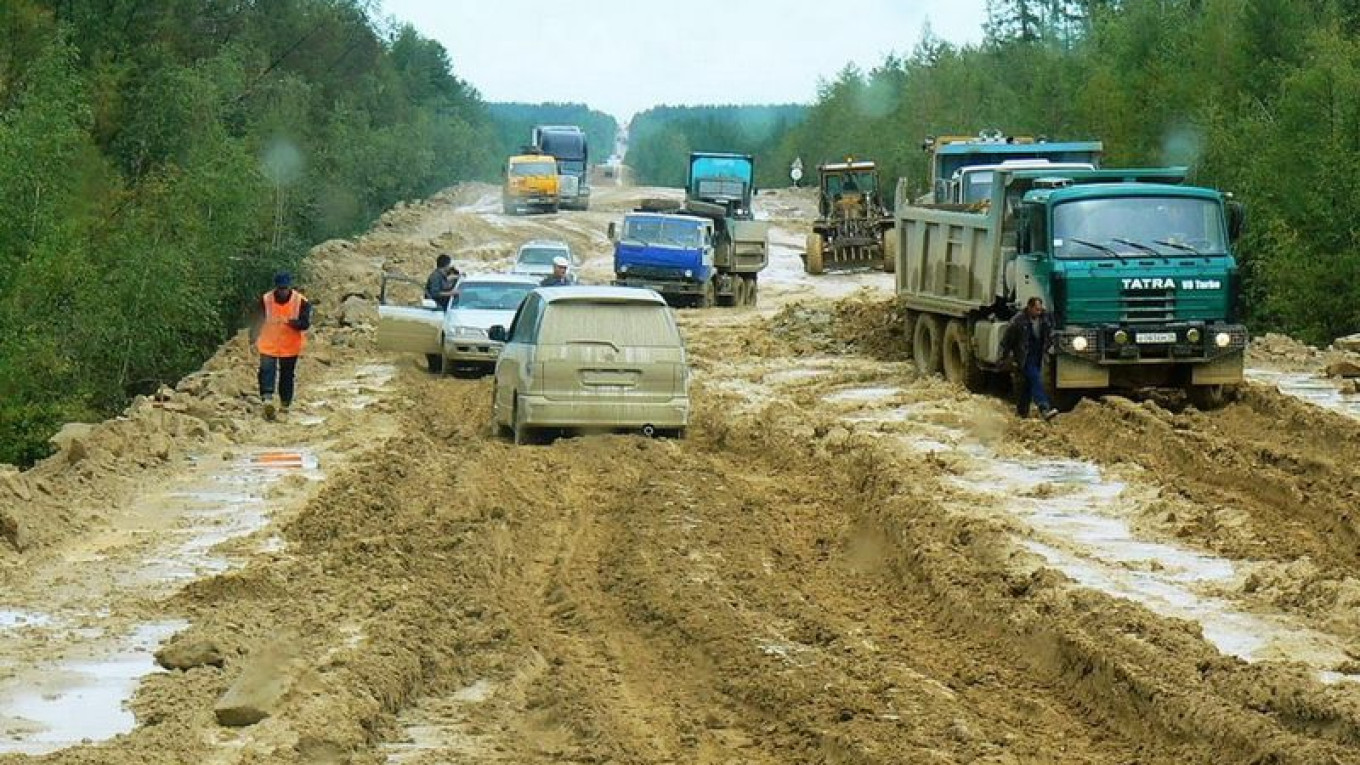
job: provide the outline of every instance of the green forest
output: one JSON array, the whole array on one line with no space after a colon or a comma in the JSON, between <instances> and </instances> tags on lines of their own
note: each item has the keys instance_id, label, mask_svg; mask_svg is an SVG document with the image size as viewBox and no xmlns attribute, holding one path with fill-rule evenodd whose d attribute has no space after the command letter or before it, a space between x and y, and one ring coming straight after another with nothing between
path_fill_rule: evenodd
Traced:
<instances>
[{"instance_id":1,"label":"green forest","mask_svg":"<svg viewBox=\"0 0 1360 765\"><path fill-rule=\"evenodd\" d=\"M599 164L609 157L612 152L619 127L615 118L582 104L552 103L533 104L519 103L492 103L488 106L500 145L499 154L503 157L518 153L530 142L531 128L536 125L578 125L586 133L592 164Z\"/></svg>"},{"instance_id":2,"label":"green forest","mask_svg":"<svg viewBox=\"0 0 1360 765\"><path fill-rule=\"evenodd\" d=\"M354 234L398 200L426 195L461 178L494 177L497 159L484 150L495 140L493 123L477 92L454 76L448 52L410 27L375 22L364 0L273 0L264 4L225 0L6 0L0 4L0 312L0 462L27 464L47 451L46 439L64 422L108 416L135 395L193 370L241 324L244 308L268 287L273 270L297 267L307 247L329 238Z\"/></svg>"},{"instance_id":3,"label":"green forest","mask_svg":"<svg viewBox=\"0 0 1360 765\"><path fill-rule=\"evenodd\" d=\"M757 184L763 186L786 185L788 167L778 168L760 160L771 156L791 127L803 119L808 107L799 105L729 106L658 106L635 115L629 126L629 146L626 161L634 171L638 182L646 185L684 186L688 154L692 151L711 151L744 153L756 155Z\"/></svg>"},{"instance_id":4,"label":"green forest","mask_svg":"<svg viewBox=\"0 0 1360 765\"><path fill-rule=\"evenodd\" d=\"M984 43L957 47L928 34L866 72L850 66L823 84L804 119L791 109L779 130L754 136L739 129L742 110L723 107L651 110L635 119L629 157L644 182L681 184L684 153L692 147L756 152L762 185L785 184L791 160L800 156L807 168L850 155L878 161L890 189L899 176L924 190L928 163L920 144L927 135L974 134L984 129L1061 139L1102 139L1108 166L1187 164L1195 182L1229 191L1248 206L1248 233L1240 247L1248 316L1254 331L1282 330L1318 344L1360 329L1360 130L1360 2L1344 0L992 0Z\"/></svg>"}]
</instances>

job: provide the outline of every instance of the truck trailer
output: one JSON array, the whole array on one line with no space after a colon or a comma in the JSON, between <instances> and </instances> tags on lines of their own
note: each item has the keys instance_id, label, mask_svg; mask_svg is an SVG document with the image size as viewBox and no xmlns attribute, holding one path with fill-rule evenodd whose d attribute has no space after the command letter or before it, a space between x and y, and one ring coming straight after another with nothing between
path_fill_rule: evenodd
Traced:
<instances>
[{"instance_id":1,"label":"truck trailer","mask_svg":"<svg viewBox=\"0 0 1360 765\"><path fill-rule=\"evenodd\" d=\"M1219 191L1185 185L1185 168L1115 170L995 169L990 200L976 209L961 210L957 204L898 204L894 216L898 248L897 291L906 308L914 364L921 375L938 373L973 390L983 390L988 375L1007 371L1000 345L1007 323L1033 295L1044 299L1054 322L1054 345L1044 364L1047 384L1058 408L1071 408L1083 392L1150 387L1182 387L1195 405L1205 409L1219 405L1228 389L1241 383L1248 333L1236 316L1239 276L1232 248L1244 220L1241 206Z\"/></svg>"}]
</instances>

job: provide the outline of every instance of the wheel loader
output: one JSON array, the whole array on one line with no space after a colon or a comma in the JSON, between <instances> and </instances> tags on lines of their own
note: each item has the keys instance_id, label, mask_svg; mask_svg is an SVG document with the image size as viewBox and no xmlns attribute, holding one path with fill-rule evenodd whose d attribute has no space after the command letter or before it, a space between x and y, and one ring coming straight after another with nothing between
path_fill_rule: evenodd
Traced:
<instances>
[{"instance_id":1,"label":"wheel loader","mask_svg":"<svg viewBox=\"0 0 1360 765\"><path fill-rule=\"evenodd\" d=\"M892 272L895 264L895 256L885 248L892 246L893 238L884 235L893 225L893 219L883 200L875 162L848 159L844 162L818 165L819 197L819 215L808 237L803 258L805 271L810 274L821 274L825 271L867 267Z\"/></svg>"}]
</instances>

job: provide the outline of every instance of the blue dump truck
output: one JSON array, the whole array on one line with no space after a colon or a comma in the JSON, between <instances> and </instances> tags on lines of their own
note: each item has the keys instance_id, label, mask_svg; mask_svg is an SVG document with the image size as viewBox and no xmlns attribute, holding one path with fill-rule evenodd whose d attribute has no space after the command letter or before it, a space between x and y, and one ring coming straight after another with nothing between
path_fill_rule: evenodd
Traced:
<instances>
[{"instance_id":1,"label":"blue dump truck","mask_svg":"<svg viewBox=\"0 0 1360 765\"><path fill-rule=\"evenodd\" d=\"M640 208L624 216L621 227L611 222L608 233L614 244L615 285L652 288L674 305L690 305L699 307L756 305L758 290L757 275L768 263L768 223L753 220L752 204L754 169L752 158L746 155L695 153L690 158L685 201L646 200Z\"/></svg>"},{"instance_id":2,"label":"blue dump truck","mask_svg":"<svg viewBox=\"0 0 1360 765\"><path fill-rule=\"evenodd\" d=\"M1217 190L1184 185L1185 168L1115 170L995 169L989 199L979 207L898 203L893 234L898 237L897 289L907 311L907 332L918 373L938 373L975 391L984 388L988 374L1002 371L1001 341L1007 322L1033 295L1045 300L1055 324L1053 353L1046 364L1048 386L1059 408L1073 405L1083 392L1150 387L1182 388L1200 409L1220 405L1226 389L1241 383L1248 333L1235 314L1239 275L1231 247L1243 223L1242 207ZM899 200L905 200L905 181L899 181Z\"/></svg>"}]
</instances>

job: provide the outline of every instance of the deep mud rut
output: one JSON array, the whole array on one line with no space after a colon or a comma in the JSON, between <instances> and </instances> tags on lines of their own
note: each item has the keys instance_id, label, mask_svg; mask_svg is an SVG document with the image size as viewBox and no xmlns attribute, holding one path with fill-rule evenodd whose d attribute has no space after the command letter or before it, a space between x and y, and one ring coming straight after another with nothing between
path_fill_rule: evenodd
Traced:
<instances>
[{"instance_id":1,"label":"deep mud rut","mask_svg":"<svg viewBox=\"0 0 1360 765\"><path fill-rule=\"evenodd\" d=\"M0 483L23 552L6 553L0 616L0 725L10 751L49 751L47 762L665 763L1360 762L1360 422L1255 384L1232 406L1206 415L1168 401L1090 400L1050 425L1014 420L1004 402L913 376L892 319L891 278L878 273L805 278L796 259L808 200L784 191L761 201L775 226L775 262L762 276L761 308L679 312L696 375L691 438L681 442L606 435L517 448L488 436L489 382L432 378L413 360L374 353L369 330L322 326L303 378L303 408L290 423L265 424L239 400L251 372L244 348L227 347L202 378L161 402L145 402L116 433L98 431L23 478ZM421 274L439 250L449 248L472 270L502 265L523 238L558 235L587 253L586 278L608 278L604 224L634 200L661 190L605 189L592 213L513 218L496 214L494 188L466 187L388 215L368 238L319 247L311 276L323 308L348 295L375 295L378 268ZM287 691L269 718L249 728L218 727L212 705L244 672L265 670ZM148 648L164 637L172 645L208 640L225 656L224 666L149 673ZM34 717L31 699L116 718L120 688L135 719L58 729ZM72 702L70 666L105 656L123 684Z\"/></svg>"}]
</instances>

